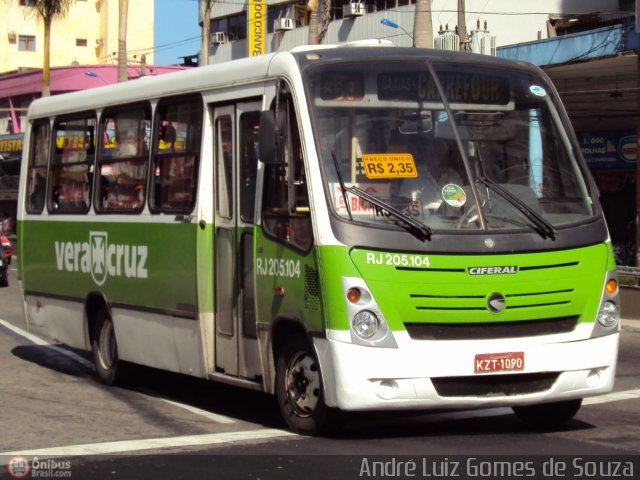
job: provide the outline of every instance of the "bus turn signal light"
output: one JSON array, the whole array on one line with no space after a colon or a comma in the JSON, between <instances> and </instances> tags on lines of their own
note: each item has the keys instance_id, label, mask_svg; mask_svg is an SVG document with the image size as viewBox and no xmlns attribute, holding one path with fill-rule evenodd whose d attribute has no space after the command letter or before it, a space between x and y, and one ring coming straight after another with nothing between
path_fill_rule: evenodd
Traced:
<instances>
[{"instance_id":1,"label":"bus turn signal light","mask_svg":"<svg viewBox=\"0 0 640 480\"><path fill-rule=\"evenodd\" d=\"M350 288L347 293L347 298L351 303L355 304L359 301L361 297L361 293L359 289L357 288Z\"/></svg>"},{"instance_id":2,"label":"bus turn signal light","mask_svg":"<svg viewBox=\"0 0 640 480\"><path fill-rule=\"evenodd\" d=\"M611 279L606 282L605 286L605 290L607 294L612 295L616 294L618 291L618 284L616 280L615 279Z\"/></svg>"}]
</instances>

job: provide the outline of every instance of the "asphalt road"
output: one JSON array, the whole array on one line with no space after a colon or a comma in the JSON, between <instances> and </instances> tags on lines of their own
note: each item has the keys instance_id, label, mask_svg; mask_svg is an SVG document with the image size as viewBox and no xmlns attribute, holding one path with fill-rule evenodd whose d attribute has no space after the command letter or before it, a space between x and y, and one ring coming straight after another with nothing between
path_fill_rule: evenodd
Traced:
<instances>
[{"instance_id":1,"label":"asphalt road","mask_svg":"<svg viewBox=\"0 0 640 480\"><path fill-rule=\"evenodd\" d=\"M506 408L391 416L374 414L351 415L338 435L331 438L306 438L288 432L272 396L147 368L139 368L133 382L123 387L106 387L96 381L88 353L71 350L27 334L13 262L11 266L10 287L0 290L0 478L18 478L21 457L30 461L25 478L212 478L274 479L359 478L635 478L640 478L640 322L624 320L615 392L587 400L574 420L563 428L545 432L531 431Z\"/></svg>"}]
</instances>

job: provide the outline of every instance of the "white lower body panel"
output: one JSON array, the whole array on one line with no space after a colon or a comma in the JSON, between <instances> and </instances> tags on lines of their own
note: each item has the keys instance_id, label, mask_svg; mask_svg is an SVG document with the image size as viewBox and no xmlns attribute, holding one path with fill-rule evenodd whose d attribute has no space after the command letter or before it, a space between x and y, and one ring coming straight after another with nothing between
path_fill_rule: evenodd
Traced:
<instances>
[{"instance_id":1,"label":"white lower body panel","mask_svg":"<svg viewBox=\"0 0 640 480\"><path fill-rule=\"evenodd\" d=\"M332 339L315 339L315 345L322 371L325 388L325 400L328 405L345 410L387 410L505 406L540 403L579 398L609 392L613 387L618 348L619 333L591 339L558 341L558 336L516 339L461 341L419 341L410 339L405 332L395 332L394 336L399 348L380 348L361 346ZM459 394L448 392L444 395L439 394L432 379L462 377L477 377L504 375L507 382L510 375L537 374L557 371L557 379L541 390L528 393L516 393ZM474 373L475 354L524 352L524 370L515 372Z\"/></svg>"}]
</instances>

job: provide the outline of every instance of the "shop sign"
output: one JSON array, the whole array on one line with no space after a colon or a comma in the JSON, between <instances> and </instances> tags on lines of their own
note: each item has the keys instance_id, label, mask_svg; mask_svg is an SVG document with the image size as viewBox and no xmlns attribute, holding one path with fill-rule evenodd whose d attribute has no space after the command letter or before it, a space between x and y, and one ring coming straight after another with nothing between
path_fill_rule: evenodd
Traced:
<instances>
[{"instance_id":1,"label":"shop sign","mask_svg":"<svg viewBox=\"0 0 640 480\"><path fill-rule=\"evenodd\" d=\"M248 31L248 56L256 56L264 54L266 50L267 18L267 9L265 0L249 0Z\"/></svg>"},{"instance_id":2,"label":"shop sign","mask_svg":"<svg viewBox=\"0 0 640 480\"><path fill-rule=\"evenodd\" d=\"M606 169L610 168L621 169L634 169L636 165L638 153L637 134L633 131L613 131L611 132L585 132L577 134L583 156L587 162L589 168L596 169Z\"/></svg>"}]
</instances>

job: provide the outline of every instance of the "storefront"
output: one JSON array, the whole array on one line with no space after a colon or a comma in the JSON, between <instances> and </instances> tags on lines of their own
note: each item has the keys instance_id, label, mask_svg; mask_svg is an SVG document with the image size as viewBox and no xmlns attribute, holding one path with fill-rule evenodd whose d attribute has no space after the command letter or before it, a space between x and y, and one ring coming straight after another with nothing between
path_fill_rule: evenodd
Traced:
<instances>
[{"instance_id":1,"label":"storefront","mask_svg":"<svg viewBox=\"0 0 640 480\"><path fill-rule=\"evenodd\" d=\"M638 249L640 196L638 154L638 132L640 128L640 65L637 52L640 47L640 38L636 32L632 16L619 24L554 38L499 48L497 56L533 62L544 69L554 83L563 101L581 145L582 152L596 181L619 265L638 266Z\"/></svg>"}]
</instances>

